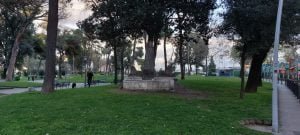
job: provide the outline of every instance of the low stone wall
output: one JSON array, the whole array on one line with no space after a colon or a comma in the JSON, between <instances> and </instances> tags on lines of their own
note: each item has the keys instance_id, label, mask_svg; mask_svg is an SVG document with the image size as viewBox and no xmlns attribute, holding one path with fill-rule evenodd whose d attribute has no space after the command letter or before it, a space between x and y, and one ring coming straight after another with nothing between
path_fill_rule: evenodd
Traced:
<instances>
[{"instance_id":1,"label":"low stone wall","mask_svg":"<svg viewBox=\"0 0 300 135\"><path fill-rule=\"evenodd\" d=\"M174 78L172 77L156 77L151 80L142 80L142 78L140 77L127 77L123 82L123 88L127 90L135 90L152 91L169 91L174 89L174 83L175 85Z\"/></svg>"}]
</instances>

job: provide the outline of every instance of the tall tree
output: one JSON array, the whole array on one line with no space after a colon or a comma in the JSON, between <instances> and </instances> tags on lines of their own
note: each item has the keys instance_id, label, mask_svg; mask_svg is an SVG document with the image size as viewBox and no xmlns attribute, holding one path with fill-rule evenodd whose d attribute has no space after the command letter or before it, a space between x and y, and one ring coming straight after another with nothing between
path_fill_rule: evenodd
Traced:
<instances>
[{"instance_id":1,"label":"tall tree","mask_svg":"<svg viewBox=\"0 0 300 135\"><path fill-rule=\"evenodd\" d=\"M242 43L247 49L247 53L251 53L252 58L250 71L247 82L245 92L256 92L258 87L262 84L261 79L261 67L263 62L272 46L273 42L273 37L275 30L276 14L278 2L274 0L255 0L251 1L245 0L226 0L226 5L228 9L225 15L225 21L224 26L226 33L233 34L238 34L241 38ZM299 17L298 17L300 5L299 7L300 2L296 0L290 0L285 2L283 13L282 29L281 36L283 40L288 40L289 35L295 35L295 32L292 28L298 25L299 21Z\"/></svg>"},{"instance_id":2,"label":"tall tree","mask_svg":"<svg viewBox=\"0 0 300 135\"><path fill-rule=\"evenodd\" d=\"M214 61L213 56L211 56L209 66L209 72L208 70L209 74L208 72L209 75L214 75L216 71L216 66Z\"/></svg>"},{"instance_id":3,"label":"tall tree","mask_svg":"<svg viewBox=\"0 0 300 135\"><path fill-rule=\"evenodd\" d=\"M201 65L203 68L203 64L202 61L207 57L208 53L208 47L205 43L205 42L200 35L196 34L191 34L188 36L192 38L191 40L187 42L188 46L190 46L192 50L191 53L190 60L191 58L191 63L193 63L195 65L196 69L196 74L198 74L198 69Z\"/></svg>"},{"instance_id":4,"label":"tall tree","mask_svg":"<svg viewBox=\"0 0 300 135\"><path fill-rule=\"evenodd\" d=\"M155 62L157 50L161 36L160 33L168 28L176 28L178 34L180 38L179 42L182 50L182 45L186 34L188 34L193 28L195 29L208 24L209 11L214 8L215 0L200 1L196 0L187 1L181 0L182 1L172 0L147 0L143 1L137 0L96 0L91 3L92 10L94 11L92 16L84 22L92 22L90 26L85 28L92 30L93 35L97 35L105 28L110 34L109 39L120 38L135 34L137 32L144 32L145 48L145 61L142 69L143 75L143 79L152 79L155 75ZM122 33L122 36L115 34L119 34ZM106 38L105 41L109 41Z\"/></svg>"},{"instance_id":5,"label":"tall tree","mask_svg":"<svg viewBox=\"0 0 300 135\"><path fill-rule=\"evenodd\" d=\"M174 0L172 4L173 10L176 14L176 18L174 18L175 28L176 33L179 57L179 60L181 72L181 80L185 79L185 66L183 62L184 41L189 39L188 34L194 29L195 29L202 34L203 34L204 28L207 29L209 22L210 13L215 7L215 0L208 0L204 1L192 0L187 2L185 1L178 1ZM205 38L207 37L202 37Z\"/></svg>"},{"instance_id":6,"label":"tall tree","mask_svg":"<svg viewBox=\"0 0 300 135\"><path fill-rule=\"evenodd\" d=\"M43 13L43 8L45 1L43 0L27 0L21 1L15 0L12 0L8 1L0 1L0 8L3 10L7 10L8 14L8 16L14 16L18 18L18 23L15 27L14 36L15 37L13 45L11 49L11 52L9 64L7 69L6 78L7 81L11 81L12 79L18 53L19 49L19 45L21 41L23 34L33 21L37 19L45 16L45 13ZM10 17L6 18L7 19Z\"/></svg>"},{"instance_id":7,"label":"tall tree","mask_svg":"<svg viewBox=\"0 0 300 135\"><path fill-rule=\"evenodd\" d=\"M46 46L47 50L46 55L45 74L44 81L42 89L43 94L44 93L49 93L54 92L54 88L55 70L55 57L56 59L55 53L56 47L57 35L58 27L57 29L58 23L58 0L50 0L49 3L48 23L47 29L47 33Z\"/></svg>"},{"instance_id":8,"label":"tall tree","mask_svg":"<svg viewBox=\"0 0 300 135\"><path fill-rule=\"evenodd\" d=\"M88 37L92 39L98 39L104 41L106 41L109 46L113 48L114 57L114 69L115 67L114 83L117 84L118 82L118 64L117 51L117 47L122 46L121 42L124 38L124 34L122 21L120 17L123 13L123 12L120 7L123 3L123 2L117 0L113 0L105 1L99 0L92 3L91 3L90 7L92 7L93 14L88 18L82 22L80 24L83 29Z\"/></svg>"},{"instance_id":9,"label":"tall tree","mask_svg":"<svg viewBox=\"0 0 300 135\"><path fill-rule=\"evenodd\" d=\"M71 32L67 35L66 36L64 40L65 40L65 44L66 44L64 48L65 52L65 53L70 60L71 60L72 68L72 73L75 73L75 61L76 61L75 59L82 53L81 40L83 37L82 38L82 34L79 30L75 30ZM83 64L78 64L81 65Z\"/></svg>"}]
</instances>

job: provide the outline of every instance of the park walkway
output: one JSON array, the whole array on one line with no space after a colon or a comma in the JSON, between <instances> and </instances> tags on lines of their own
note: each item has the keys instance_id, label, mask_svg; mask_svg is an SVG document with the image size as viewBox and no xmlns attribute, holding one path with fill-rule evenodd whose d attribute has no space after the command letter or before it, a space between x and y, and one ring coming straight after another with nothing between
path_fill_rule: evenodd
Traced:
<instances>
[{"instance_id":1,"label":"park walkway","mask_svg":"<svg viewBox=\"0 0 300 135\"><path fill-rule=\"evenodd\" d=\"M29 91L29 88L15 88L11 89L6 89L0 90L0 94L11 95L11 94L15 94L27 92ZM111 83L99 83L101 84L93 85L90 87L100 86L104 86L111 85ZM71 87L58 87L60 88L56 89L57 90L72 90ZM76 88L84 88L84 83L77 83L76 86ZM41 91L41 87L36 87L35 86L34 91Z\"/></svg>"},{"instance_id":2,"label":"park walkway","mask_svg":"<svg viewBox=\"0 0 300 135\"><path fill-rule=\"evenodd\" d=\"M284 85L279 84L279 120L280 130L279 128L280 133L278 134L283 135L300 135L300 103L289 89Z\"/></svg>"}]
</instances>

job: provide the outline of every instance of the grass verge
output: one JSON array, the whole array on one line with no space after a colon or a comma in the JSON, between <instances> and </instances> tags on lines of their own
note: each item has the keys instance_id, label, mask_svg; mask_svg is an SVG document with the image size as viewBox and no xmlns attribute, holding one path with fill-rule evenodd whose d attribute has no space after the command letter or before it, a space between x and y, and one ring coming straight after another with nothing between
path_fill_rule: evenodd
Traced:
<instances>
[{"instance_id":1,"label":"grass verge","mask_svg":"<svg viewBox=\"0 0 300 135\"><path fill-rule=\"evenodd\" d=\"M11 81L9 82L0 82L0 87L5 88L5 87L12 88L21 88L36 87L40 87L43 85L40 83L31 82L19 81Z\"/></svg>"}]
</instances>

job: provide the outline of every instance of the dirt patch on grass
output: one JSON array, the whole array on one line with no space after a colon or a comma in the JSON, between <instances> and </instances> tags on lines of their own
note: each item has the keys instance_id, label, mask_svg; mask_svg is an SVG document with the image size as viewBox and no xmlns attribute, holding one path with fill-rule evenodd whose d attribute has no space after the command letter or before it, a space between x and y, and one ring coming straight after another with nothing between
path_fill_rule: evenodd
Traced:
<instances>
[{"instance_id":1,"label":"dirt patch on grass","mask_svg":"<svg viewBox=\"0 0 300 135\"><path fill-rule=\"evenodd\" d=\"M116 93L120 93L133 94L152 93L157 93L162 94L175 95L183 97L189 99L207 99L209 97L209 93L207 92L203 92L190 90L181 85L177 83L175 83L175 85L174 90L168 91L147 91L137 90L133 90L119 89L115 90Z\"/></svg>"}]
</instances>

